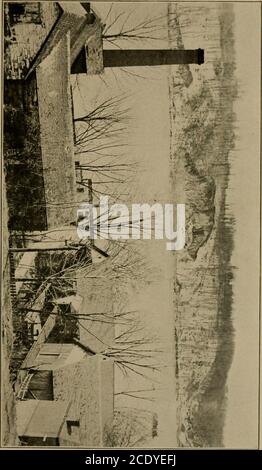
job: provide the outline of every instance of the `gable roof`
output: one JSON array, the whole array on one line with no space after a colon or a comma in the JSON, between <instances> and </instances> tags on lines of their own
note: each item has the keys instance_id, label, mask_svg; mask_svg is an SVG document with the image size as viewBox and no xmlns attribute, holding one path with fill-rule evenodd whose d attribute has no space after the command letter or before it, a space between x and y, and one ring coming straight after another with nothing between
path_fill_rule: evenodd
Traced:
<instances>
[{"instance_id":1,"label":"gable roof","mask_svg":"<svg viewBox=\"0 0 262 470\"><path fill-rule=\"evenodd\" d=\"M62 401L38 400L32 399L34 400L26 400L18 401L16 406L17 416L17 430L18 436L43 437L47 436L57 438L60 434L71 404L70 402Z\"/></svg>"},{"instance_id":2,"label":"gable roof","mask_svg":"<svg viewBox=\"0 0 262 470\"><path fill-rule=\"evenodd\" d=\"M37 68L36 73L37 83L40 129L40 136L45 196L46 203L47 223L49 229L61 225L67 224L76 219L76 182L74 156L73 120L72 109L70 79L70 39L68 34L65 38L59 42Z\"/></svg>"},{"instance_id":3,"label":"gable roof","mask_svg":"<svg viewBox=\"0 0 262 470\"><path fill-rule=\"evenodd\" d=\"M84 4L80 2L77 2L68 1L64 2L58 2L58 3L61 8L63 12L68 12L66 13L72 14L76 16L82 17L86 16L87 12L90 12L90 3L87 3L86 7L84 7Z\"/></svg>"},{"instance_id":4,"label":"gable roof","mask_svg":"<svg viewBox=\"0 0 262 470\"><path fill-rule=\"evenodd\" d=\"M53 312L48 317L37 339L33 344L30 349L20 368L15 385L15 391L18 393L27 375L29 369L34 366L35 360L40 351L43 344L44 344L56 325L57 317L56 312L58 307L54 307Z\"/></svg>"}]
</instances>

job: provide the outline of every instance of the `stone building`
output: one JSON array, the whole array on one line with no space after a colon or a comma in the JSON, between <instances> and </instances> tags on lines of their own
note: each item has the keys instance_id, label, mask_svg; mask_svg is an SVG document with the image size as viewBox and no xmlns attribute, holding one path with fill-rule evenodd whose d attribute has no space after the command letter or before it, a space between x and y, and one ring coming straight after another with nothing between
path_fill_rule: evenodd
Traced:
<instances>
[{"instance_id":1,"label":"stone building","mask_svg":"<svg viewBox=\"0 0 262 470\"><path fill-rule=\"evenodd\" d=\"M86 201L87 194L78 192L75 166L73 108L70 78L72 67L80 51L97 37L101 37L101 21L91 12L89 3L69 2L34 2L16 3L6 2L5 7L5 58L4 62L5 92L4 114L5 128L4 158L7 187L7 194L10 216L9 225L12 230L46 230L76 221L76 213L79 202Z\"/></svg>"}]
</instances>

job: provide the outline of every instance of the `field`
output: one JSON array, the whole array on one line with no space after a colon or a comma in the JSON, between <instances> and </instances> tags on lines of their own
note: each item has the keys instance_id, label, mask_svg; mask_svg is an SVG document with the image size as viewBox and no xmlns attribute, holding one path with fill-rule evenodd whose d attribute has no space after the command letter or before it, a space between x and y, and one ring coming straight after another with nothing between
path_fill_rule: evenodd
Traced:
<instances>
[{"instance_id":1,"label":"field","mask_svg":"<svg viewBox=\"0 0 262 470\"><path fill-rule=\"evenodd\" d=\"M171 181L175 202L186 201L186 250L175 256L176 280L174 284L174 299L177 395L178 423L177 437L179 446L192 447L223 447L223 427L226 404L226 381L233 354L233 329L231 321L232 283L232 270L230 260L234 222L227 210L226 195L230 166L230 152L234 147L234 123L233 102L236 95L236 84L234 78L233 14L231 5L205 5L194 7L179 4L170 9L169 25L171 46L189 48L194 44L205 48L205 64L200 68L184 66L172 70L170 75L171 117Z\"/></svg>"}]
</instances>

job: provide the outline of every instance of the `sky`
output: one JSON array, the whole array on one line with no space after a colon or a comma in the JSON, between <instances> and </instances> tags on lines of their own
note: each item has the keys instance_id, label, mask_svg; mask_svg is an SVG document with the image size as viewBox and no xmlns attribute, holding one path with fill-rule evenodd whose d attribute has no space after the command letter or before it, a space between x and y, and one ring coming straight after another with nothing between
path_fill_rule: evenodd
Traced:
<instances>
[{"instance_id":1,"label":"sky","mask_svg":"<svg viewBox=\"0 0 262 470\"><path fill-rule=\"evenodd\" d=\"M260 6L256 4L239 4L235 3L235 42L237 64L236 75L240 88L240 94L235 103L235 111L237 118L237 148L231 160L232 166L227 201L236 220L235 246L231 263L237 267L234 283L234 299L233 322L235 330L235 352L228 379L228 404L224 434L224 443L227 448L257 447L258 432L258 343L259 321L258 316L259 232L259 159L260 99L259 95L260 57L259 37L260 25ZM167 69L158 67L153 70L133 68L132 72L144 78L137 78L119 70L105 70L103 77L97 76L87 77L83 75L73 78L75 113L85 113L85 103L94 104L98 95L108 97L123 93L130 104L131 121L127 139L131 158L140 163L141 169L138 173L132 196L136 202L168 202L169 196L169 106ZM154 269L161 274L161 280L150 284L147 288L135 293L130 290L130 305L140 307L145 323L149 323L165 344L167 367L163 367L161 379L163 386L157 397L157 402L154 406L159 415L159 436L154 446L175 447L176 422L173 341L173 307L169 300L172 296L172 283L173 275L171 262L165 247L165 241L152 241L144 247L144 254L153 261ZM152 6L148 4L141 4L134 12L134 5L128 6L134 20L150 15ZM96 9L102 17L106 16L110 6L105 4L96 3ZM165 12L166 4L154 4L155 16L162 16ZM117 386L121 389L123 385L119 377ZM139 47L153 47L147 44L140 43ZM131 388L135 385L135 381L127 386ZM118 4L119 12L124 9Z\"/></svg>"},{"instance_id":2,"label":"sky","mask_svg":"<svg viewBox=\"0 0 262 470\"><path fill-rule=\"evenodd\" d=\"M78 76L77 81L73 77L73 86L75 91L74 112L81 114L85 112L83 103L94 103L98 96L110 97L122 94L126 96L128 105L130 104L130 126L127 138L129 158L138 162L139 170L136 176L136 182L130 197L133 202L145 203L162 202L169 202L169 120L168 71L167 67L143 68L132 67L132 72L144 78L126 75L125 71L105 69L103 77L93 77ZM136 291L131 286L128 295L129 309L139 309L143 321L164 345L165 353L161 356L162 366L161 375L157 378L162 384L154 383L156 400L153 405L149 402L137 400L130 401L129 405L144 409L152 409L159 414L158 438L150 445L156 446L174 446L176 431L176 423L173 339L173 313L172 307L173 272L170 258L166 250L165 241L144 241L143 252L145 257L150 260L154 271L159 273L158 280ZM126 389L133 390L152 387L146 381L135 375L127 381L118 373L116 381L116 391ZM151 6L144 4L134 11L134 5L129 5L129 10L132 14L135 22L151 15ZM163 16L166 11L166 5L154 5L154 16ZM97 4L96 9L101 15L104 10L106 15L110 5L101 6ZM152 44L145 43L144 47L162 47L160 42ZM139 48L144 45L140 41Z\"/></svg>"}]
</instances>

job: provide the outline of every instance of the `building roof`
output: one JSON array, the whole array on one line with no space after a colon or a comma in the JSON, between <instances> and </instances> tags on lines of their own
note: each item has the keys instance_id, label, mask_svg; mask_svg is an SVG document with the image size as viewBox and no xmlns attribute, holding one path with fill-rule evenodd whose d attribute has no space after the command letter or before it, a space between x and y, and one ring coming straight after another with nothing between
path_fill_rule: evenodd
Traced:
<instances>
[{"instance_id":1,"label":"building roof","mask_svg":"<svg viewBox=\"0 0 262 470\"><path fill-rule=\"evenodd\" d=\"M67 2L59 2L58 1L59 5L63 11L64 12L77 16L78 16L79 18L87 16L85 15L90 12L90 3L87 3L84 7L84 4L80 2L71 2L65 1Z\"/></svg>"},{"instance_id":2,"label":"building roof","mask_svg":"<svg viewBox=\"0 0 262 470\"><path fill-rule=\"evenodd\" d=\"M42 346L38 356L34 359L34 370L41 370L46 371L50 370L53 371L60 368L63 368L69 365L79 362L88 357L88 354L85 350L76 344L72 343L46 343L42 345ZM88 353L91 355L91 352Z\"/></svg>"},{"instance_id":3,"label":"building roof","mask_svg":"<svg viewBox=\"0 0 262 470\"><path fill-rule=\"evenodd\" d=\"M59 34L46 53L41 53L41 58L35 62L36 72L41 140L41 147L47 216L47 223L48 229L70 223L75 221L79 197L76 190L76 179L74 149L74 134L72 100L71 92L70 75L71 66L74 60L90 35L94 26L89 24L85 14L79 23L79 16L74 13L69 22L70 28L59 28ZM78 28L71 27L77 19ZM72 6L67 8L69 16ZM61 35L61 39L57 43L57 40Z\"/></svg>"},{"instance_id":4,"label":"building roof","mask_svg":"<svg viewBox=\"0 0 262 470\"><path fill-rule=\"evenodd\" d=\"M47 217L47 224L49 229L60 225L67 224L76 219L76 188L74 154L73 121L70 82L70 37L68 33L65 38L59 42L37 68L36 72L39 110L41 148Z\"/></svg>"},{"instance_id":5,"label":"building roof","mask_svg":"<svg viewBox=\"0 0 262 470\"><path fill-rule=\"evenodd\" d=\"M17 430L18 436L43 437L52 437L56 438L60 436L61 431L69 411L71 403L66 401L36 400L26 400L24 401L18 401L16 406L17 416Z\"/></svg>"},{"instance_id":6,"label":"building roof","mask_svg":"<svg viewBox=\"0 0 262 470\"><path fill-rule=\"evenodd\" d=\"M15 391L18 393L27 375L29 369L34 366L35 360L40 351L42 346L46 341L56 325L57 315L56 316L57 307L54 306L53 313L49 315L36 341L34 342L20 368L15 385Z\"/></svg>"}]
</instances>

